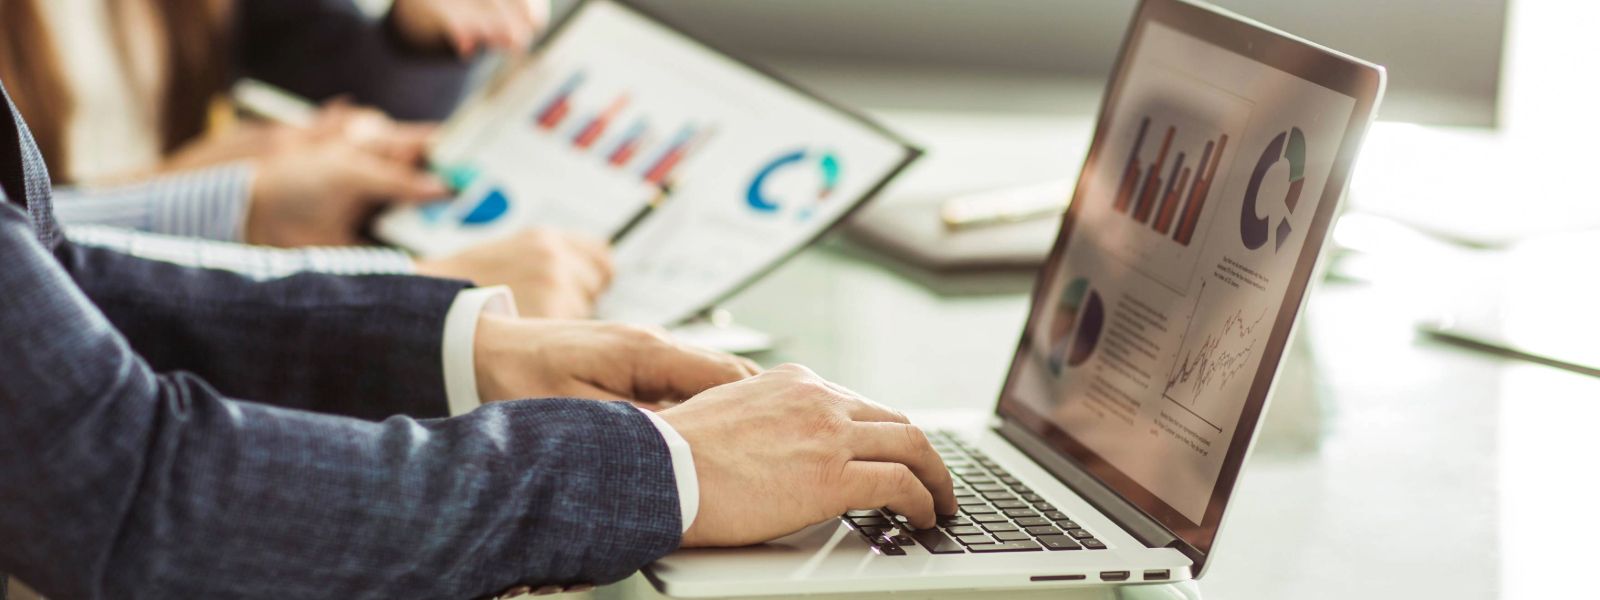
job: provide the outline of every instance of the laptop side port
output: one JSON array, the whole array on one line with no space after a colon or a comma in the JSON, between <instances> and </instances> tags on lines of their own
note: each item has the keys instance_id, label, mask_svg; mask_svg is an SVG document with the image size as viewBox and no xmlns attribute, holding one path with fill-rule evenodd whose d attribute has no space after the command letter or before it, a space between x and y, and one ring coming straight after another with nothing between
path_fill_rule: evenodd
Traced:
<instances>
[{"instance_id":1,"label":"laptop side port","mask_svg":"<svg viewBox=\"0 0 1600 600\"><path fill-rule=\"evenodd\" d=\"M1063 575L1047 575L1031 576L1029 581L1037 582L1060 581L1078 581L1086 579L1086 575L1078 574L1067 574Z\"/></svg>"},{"instance_id":2,"label":"laptop side port","mask_svg":"<svg viewBox=\"0 0 1600 600\"><path fill-rule=\"evenodd\" d=\"M1100 571L1100 577L1102 581L1115 582L1125 581L1129 579L1130 575L1130 571Z\"/></svg>"},{"instance_id":3,"label":"laptop side port","mask_svg":"<svg viewBox=\"0 0 1600 600\"><path fill-rule=\"evenodd\" d=\"M1143 574L1143 580L1148 581L1158 581L1170 579L1170 570L1166 569L1161 569L1159 570L1146 570Z\"/></svg>"}]
</instances>

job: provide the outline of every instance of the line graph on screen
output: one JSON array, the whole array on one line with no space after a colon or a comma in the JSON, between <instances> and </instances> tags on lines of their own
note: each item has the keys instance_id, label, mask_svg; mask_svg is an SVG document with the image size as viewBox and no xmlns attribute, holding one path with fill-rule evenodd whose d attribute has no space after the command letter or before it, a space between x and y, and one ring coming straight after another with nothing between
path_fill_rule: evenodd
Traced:
<instances>
[{"instance_id":1,"label":"line graph on screen","mask_svg":"<svg viewBox=\"0 0 1600 600\"><path fill-rule=\"evenodd\" d=\"M1164 384L1163 397L1181 407L1219 432L1223 430L1216 423L1218 416L1207 417L1203 413L1216 409L1203 401L1203 397L1226 390L1238 377L1249 376L1258 356L1259 331L1266 322L1267 310L1263 308L1258 312L1237 308L1219 321L1210 318L1208 323L1196 323L1196 317L1209 282L1202 283L1190 312L1183 336Z\"/></svg>"}]
</instances>

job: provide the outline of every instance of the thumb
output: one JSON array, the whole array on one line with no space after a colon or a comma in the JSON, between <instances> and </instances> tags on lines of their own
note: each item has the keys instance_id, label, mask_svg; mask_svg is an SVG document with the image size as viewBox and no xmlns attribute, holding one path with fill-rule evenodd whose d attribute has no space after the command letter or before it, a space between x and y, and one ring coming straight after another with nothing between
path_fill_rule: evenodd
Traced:
<instances>
[{"instance_id":1,"label":"thumb","mask_svg":"<svg viewBox=\"0 0 1600 600\"><path fill-rule=\"evenodd\" d=\"M662 340L636 355L634 386L638 400L650 402L688 399L708 389L744 379L750 375L747 361L731 355L702 348Z\"/></svg>"},{"instance_id":2,"label":"thumb","mask_svg":"<svg viewBox=\"0 0 1600 600\"><path fill-rule=\"evenodd\" d=\"M445 183L434 175L407 165L384 159L362 151L345 152L341 162L344 179L350 192L363 199L380 202L419 203L449 197L452 192Z\"/></svg>"}]
</instances>

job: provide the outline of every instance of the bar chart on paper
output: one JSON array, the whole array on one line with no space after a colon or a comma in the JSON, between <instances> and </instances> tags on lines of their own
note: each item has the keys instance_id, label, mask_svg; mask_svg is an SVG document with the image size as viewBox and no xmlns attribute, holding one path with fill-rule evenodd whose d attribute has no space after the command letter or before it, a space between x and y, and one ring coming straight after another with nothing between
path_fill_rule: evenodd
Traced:
<instances>
[{"instance_id":1,"label":"bar chart on paper","mask_svg":"<svg viewBox=\"0 0 1600 600\"><path fill-rule=\"evenodd\" d=\"M592 160L633 175L656 187L669 186L680 169L695 151L705 146L717 129L710 118L695 118L682 115L681 103L675 102L670 110L659 104L655 106L624 85L594 84L588 70L578 69L569 74L537 104L531 119L536 130L546 135L563 140L572 152L590 155Z\"/></svg>"}]
</instances>

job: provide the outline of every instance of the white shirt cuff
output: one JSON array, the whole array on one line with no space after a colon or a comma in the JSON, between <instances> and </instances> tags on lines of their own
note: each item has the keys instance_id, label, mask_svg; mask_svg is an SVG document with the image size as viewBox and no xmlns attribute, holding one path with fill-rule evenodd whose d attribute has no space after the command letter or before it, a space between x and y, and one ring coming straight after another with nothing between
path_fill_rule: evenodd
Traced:
<instances>
[{"instance_id":1,"label":"white shirt cuff","mask_svg":"<svg viewBox=\"0 0 1600 600\"><path fill-rule=\"evenodd\" d=\"M512 292L505 286L465 289L457 295L446 315L442 348L443 373L450 416L458 416L472 411L483 403L477 388L474 351L476 331L480 315L486 313L515 317L517 313Z\"/></svg>"},{"instance_id":2,"label":"white shirt cuff","mask_svg":"<svg viewBox=\"0 0 1600 600\"><path fill-rule=\"evenodd\" d=\"M664 438L669 451L678 493L683 532L687 532L698 514L699 502L698 480L690 447L687 441L661 417L653 412L640 408Z\"/></svg>"}]
</instances>

